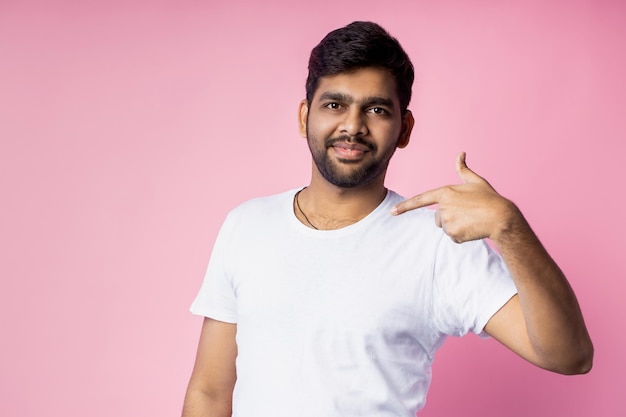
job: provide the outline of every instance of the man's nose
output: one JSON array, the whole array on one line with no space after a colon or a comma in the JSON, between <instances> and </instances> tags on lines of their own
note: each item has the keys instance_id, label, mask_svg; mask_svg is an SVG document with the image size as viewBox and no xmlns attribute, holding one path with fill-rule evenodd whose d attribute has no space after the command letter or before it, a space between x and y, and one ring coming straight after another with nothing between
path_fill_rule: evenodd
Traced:
<instances>
[{"instance_id":1,"label":"man's nose","mask_svg":"<svg viewBox=\"0 0 626 417\"><path fill-rule=\"evenodd\" d=\"M367 124L365 119L365 115L359 109L353 108L344 114L344 117L339 127L340 133L349 135L350 136L364 136L368 134Z\"/></svg>"}]
</instances>

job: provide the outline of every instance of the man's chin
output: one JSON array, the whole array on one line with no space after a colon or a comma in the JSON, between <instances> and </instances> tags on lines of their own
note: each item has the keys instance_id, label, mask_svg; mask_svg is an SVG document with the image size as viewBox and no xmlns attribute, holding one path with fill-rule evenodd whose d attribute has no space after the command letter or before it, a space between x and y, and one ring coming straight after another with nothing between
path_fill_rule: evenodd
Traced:
<instances>
[{"instance_id":1,"label":"man's chin","mask_svg":"<svg viewBox=\"0 0 626 417\"><path fill-rule=\"evenodd\" d=\"M374 178L362 175L324 175L323 173L324 178L330 183L338 187L343 188L354 188L367 185L372 182Z\"/></svg>"}]
</instances>

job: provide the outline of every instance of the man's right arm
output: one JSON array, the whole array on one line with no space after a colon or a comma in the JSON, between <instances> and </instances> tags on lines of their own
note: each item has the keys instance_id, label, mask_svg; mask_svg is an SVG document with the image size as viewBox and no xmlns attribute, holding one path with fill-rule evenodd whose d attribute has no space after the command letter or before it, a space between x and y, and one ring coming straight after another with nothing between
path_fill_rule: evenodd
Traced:
<instances>
[{"instance_id":1,"label":"man's right arm","mask_svg":"<svg viewBox=\"0 0 626 417\"><path fill-rule=\"evenodd\" d=\"M236 330L236 324L227 323L205 318L202 329L194 367L187 390L184 402L182 417L231 417L232 411L232 397L236 376L235 360L237 355L237 348L235 340Z\"/></svg>"}]
</instances>

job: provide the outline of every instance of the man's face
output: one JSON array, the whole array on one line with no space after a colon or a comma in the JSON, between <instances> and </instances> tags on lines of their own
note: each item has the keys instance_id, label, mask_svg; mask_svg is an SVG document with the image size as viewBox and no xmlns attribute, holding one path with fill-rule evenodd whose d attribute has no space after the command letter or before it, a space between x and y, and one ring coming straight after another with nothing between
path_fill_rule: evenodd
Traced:
<instances>
[{"instance_id":1,"label":"man's face","mask_svg":"<svg viewBox=\"0 0 626 417\"><path fill-rule=\"evenodd\" d=\"M403 115L400 107L394 78L387 70L376 68L364 68L355 71L321 78L309 107L304 100L300 106L300 134L306 138L317 170L325 180L336 186L347 188L367 185L376 180L383 181L388 164L397 147L407 146L413 122L412 115L408 111Z\"/></svg>"}]
</instances>

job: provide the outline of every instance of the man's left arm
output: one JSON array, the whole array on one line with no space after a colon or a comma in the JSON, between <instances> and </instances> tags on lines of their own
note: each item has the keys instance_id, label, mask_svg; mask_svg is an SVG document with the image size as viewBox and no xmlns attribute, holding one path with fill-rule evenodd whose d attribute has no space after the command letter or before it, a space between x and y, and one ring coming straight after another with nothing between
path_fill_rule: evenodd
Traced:
<instances>
[{"instance_id":1,"label":"man's left arm","mask_svg":"<svg viewBox=\"0 0 626 417\"><path fill-rule=\"evenodd\" d=\"M398 214L420 207L438 204L435 216L436 224L457 243L489 237L500 252L514 280L518 293L491 318L485 328L486 332L512 350L535 365L563 374L587 373L592 367L593 347L574 293L563 273L545 249L517 207L510 201L498 194L488 182L467 167L464 152L457 158L457 171L464 184L443 187L420 194L396 205L391 213Z\"/></svg>"}]
</instances>

